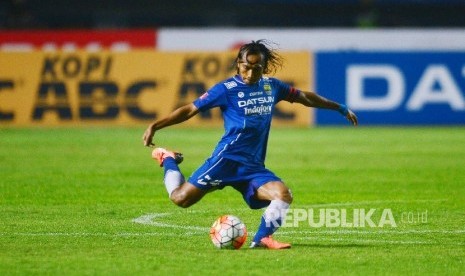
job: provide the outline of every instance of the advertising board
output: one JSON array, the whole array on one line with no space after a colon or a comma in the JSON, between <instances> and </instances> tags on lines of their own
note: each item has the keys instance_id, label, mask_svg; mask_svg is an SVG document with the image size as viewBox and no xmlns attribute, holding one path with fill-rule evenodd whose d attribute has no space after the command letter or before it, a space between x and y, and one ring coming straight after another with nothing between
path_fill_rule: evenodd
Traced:
<instances>
[{"instance_id":1,"label":"advertising board","mask_svg":"<svg viewBox=\"0 0 465 276\"><path fill-rule=\"evenodd\" d=\"M94 53L89 51L57 52L36 51L30 52L0 52L0 120L0 126L35 125L39 126L58 125L107 124L129 125L139 123L145 124L152 120L166 115L177 107L192 102L215 84L235 74L234 66L235 52L193 52L179 53L158 52L151 50L133 50L129 52L99 51ZM284 58L294 65L285 68L276 76L289 83L302 89L309 89L310 61L309 53L301 52L283 53ZM275 110L275 124L308 126L312 121L311 111L307 108L287 103L279 103ZM216 109L202 113L188 121L185 125L201 125L218 124L222 123L220 110Z\"/></svg>"},{"instance_id":2,"label":"advertising board","mask_svg":"<svg viewBox=\"0 0 465 276\"><path fill-rule=\"evenodd\" d=\"M357 113L361 124L385 124L389 125L408 124L426 125L431 124L465 124L465 52L318 52L315 56L316 75L315 80L317 90L340 102L346 102L349 107ZM330 113L318 110L316 114L316 124L340 124L341 120Z\"/></svg>"}]
</instances>

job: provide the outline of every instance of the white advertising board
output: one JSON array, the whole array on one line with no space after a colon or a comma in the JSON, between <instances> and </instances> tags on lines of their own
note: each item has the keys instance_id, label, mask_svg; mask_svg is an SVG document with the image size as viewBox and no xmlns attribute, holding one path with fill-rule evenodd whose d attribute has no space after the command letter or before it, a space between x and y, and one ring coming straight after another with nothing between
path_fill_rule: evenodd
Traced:
<instances>
[{"instance_id":1,"label":"white advertising board","mask_svg":"<svg viewBox=\"0 0 465 276\"><path fill-rule=\"evenodd\" d=\"M205 28L160 28L158 32L157 50L166 51L219 51L237 48L237 46L252 40L267 39L277 43L280 49L287 50L334 51L346 50L375 51L398 50L430 51L443 50L448 51L465 50L465 29L307 29L277 29Z\"/></svg>"}]
</instances>

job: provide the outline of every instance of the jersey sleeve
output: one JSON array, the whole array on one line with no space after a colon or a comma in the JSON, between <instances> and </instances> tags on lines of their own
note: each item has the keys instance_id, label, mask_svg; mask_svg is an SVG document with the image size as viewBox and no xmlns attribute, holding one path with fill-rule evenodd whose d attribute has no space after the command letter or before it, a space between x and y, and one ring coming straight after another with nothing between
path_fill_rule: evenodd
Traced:
<instances>
[{"instance_id":1,"label":"jersey sleeve","mask_svg":"<svg viewBox=\"0 0 465 276\"><path fill-rule=\"evenodd\" d=\"M273 81L277 89L278 102L279 101L284 100L292 103L297 99L301 92L301 91L277 79L273 79Z\"/></svg>"},{"instance_id":2,"label":"jersey sleeve","mask_svg":"<svg viewBox=\"0 0 465 276\"><path fill-rule=\"evenodd\" d=\"M226 94L226 90L223 84L221 83L214 86L206 92L193 102L194 105L201 111L205 111L212 108L217 107L221 107L227 104Z\"/></svg>"}]
</instances>

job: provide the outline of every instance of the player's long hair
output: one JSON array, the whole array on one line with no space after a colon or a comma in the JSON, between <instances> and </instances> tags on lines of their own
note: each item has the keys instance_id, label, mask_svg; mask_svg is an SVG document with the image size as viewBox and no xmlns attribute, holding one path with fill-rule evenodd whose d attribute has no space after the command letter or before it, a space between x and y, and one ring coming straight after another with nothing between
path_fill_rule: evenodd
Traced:
<instances>
[{"instance_id":1,"label":"player's long hair","mask_svg":"<svg viewBox=\"0 0 465 276\"><path fill-rule=\"evenodd\" d=\"M243 60L244 55L255 54L261 54L264 58L264 68L263 73L266 74L271 74L271 75L275 74L278 70L282 68L283 64L283 60L282 56L278 54L277 50L272 46L277 44L270 41L263 39L258 40L250 42L241 46L235 61L236 64L242 60ZM237 68L237 74L239 71Z\"/></svg>"}]
</instances>

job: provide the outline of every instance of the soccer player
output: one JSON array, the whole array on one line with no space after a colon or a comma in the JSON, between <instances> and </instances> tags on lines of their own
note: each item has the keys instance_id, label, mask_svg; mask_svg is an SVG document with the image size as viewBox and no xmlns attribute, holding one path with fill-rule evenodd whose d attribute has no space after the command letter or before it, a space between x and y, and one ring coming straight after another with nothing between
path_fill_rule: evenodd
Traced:
<instances>
[{"instance_id":1,"label":"soccer player","mask_svg":"<svg viewBox=\"0 0 465 276\"><path fill-rule=\"evenodd\" d=\"M311 92L296 89L275 78L263 76L276 72L282 65L282 58L267 40L259 40L243 45L239 50L236 60L237 74L215 85L192 103L179 107L167 116L150 124L143 135L144 146L154 146L153 137L156 132L166 127L184 122L202 111L217 107L222 110L225 132L212 154L190 177L186 182L178 166L182 159L182 155L163 148L155 148L152 152L152 156L164 170L164 182L171 201L181 207L186 208L196 203L209 192L231 186L241 193L248 206L253 209L266 208L255 236L250 247L263 247L271 249L280 249L291 248L290 244L277 241L271 235L279 228L293 199L291 191L278 176L266 168L264 163L273 110L278 101L287 101L291 103L298 103L309 107L331 109L339 112L349 120L353 125L357 125L357 116L343 104L337 103Z\"/></svg>"}]
</instances>

